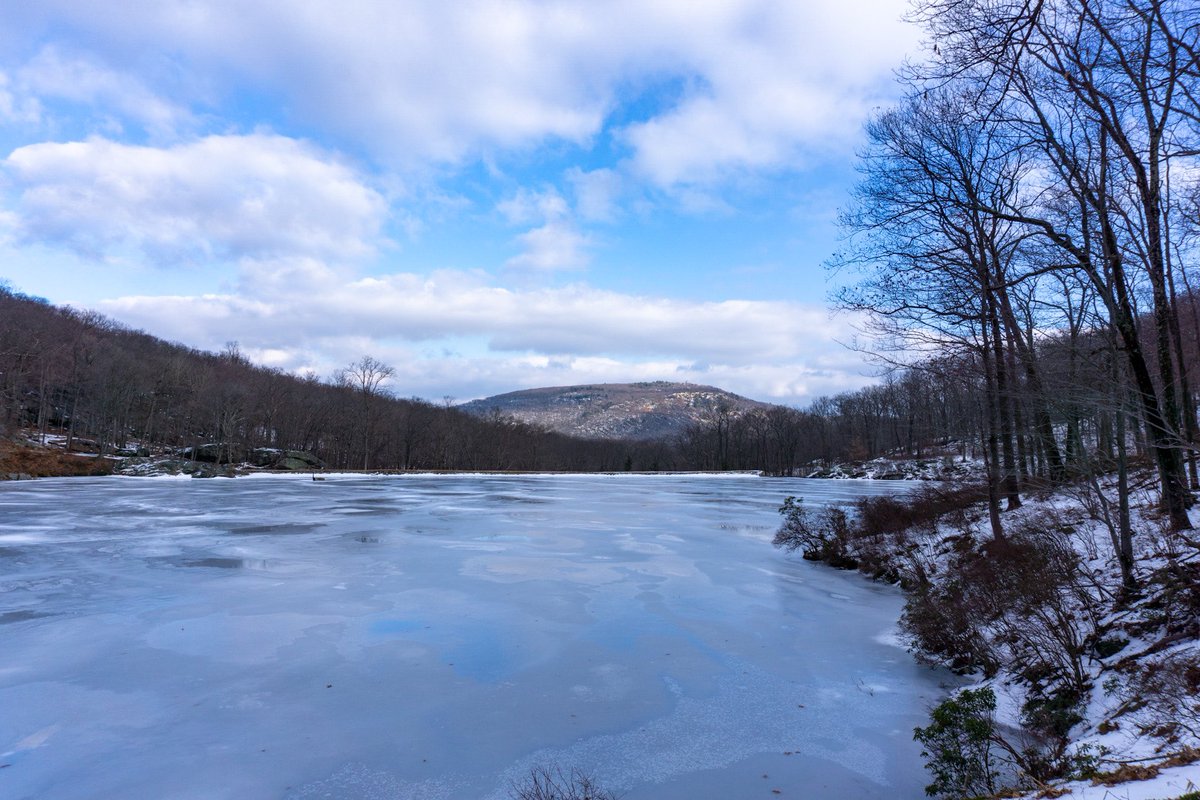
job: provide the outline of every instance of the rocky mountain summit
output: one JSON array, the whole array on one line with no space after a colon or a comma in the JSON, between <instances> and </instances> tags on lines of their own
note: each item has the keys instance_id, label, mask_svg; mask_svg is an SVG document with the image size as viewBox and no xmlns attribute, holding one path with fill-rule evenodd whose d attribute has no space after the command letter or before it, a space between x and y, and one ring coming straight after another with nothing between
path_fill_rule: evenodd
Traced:
<instances>
[{"instance_id":1,"label":"rocky mountain summit","mask_svg":"<svg viewBox=\"0 0 1200 800\"><path fill-rule=\"evenodd\" d=\"M465 403L460 409L484 417L514 418L523 422L579 438L652 440L675 437L694 423L714 420L721 414L739 415L756 408L769 408L767 404L745 398L713 386L658 381L626 384L601 384L543 388L515 391Z\"/></svg>"}]
</instances>

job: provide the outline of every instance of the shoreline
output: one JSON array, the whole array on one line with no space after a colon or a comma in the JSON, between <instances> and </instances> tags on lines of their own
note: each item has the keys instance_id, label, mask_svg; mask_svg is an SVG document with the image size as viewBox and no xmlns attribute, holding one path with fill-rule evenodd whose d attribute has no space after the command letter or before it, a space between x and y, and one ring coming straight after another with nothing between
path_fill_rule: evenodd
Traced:
<instances>
[{"instance_id":1,"label":"shoreline","mask_svg":"<svg viewBox=\"0 0 1200 800\"><path fill-rule=\"evenodd\" d=\"M1159 600L1153 589L1161 573L1173 564L1200 574L1200 552L1193 551L1168 557L1154 551L1145 531L1153 529L1153 498L1146 494L1135 511L1142 535L1141 570L1147 593L1125 605L1105 606L1094 630L1081 629L1086 650L1076 656L1085 669L1086 692L1077 705L1079 717L1064 733L1067 751L1095 761L1086 775L1057 779L1022 792L1004 793L1004 797L1068 797L1080 800L1127 797L1131 800L1167 800L1185 796L1190 800L1200 784L1200 735L1171 728L1170 712L1156 727L1139 720L1150 715L1137 675L1152 674L1174 659L1179 663L1200 663L1200 630L1187 635L1172 634L1147 622ZM923 650L909 623L915 597L914 552L933 554L940 576L931 580L953 581L956 554L988 545L986 511L977 502L960 509L963 516L950 532L939 516L928 530L903 529L868 541L851 541L851 565L807 552L804 558L838 570L854 570L867 579L898 585L906 598L906 611L897 624L901 646L925 663L951 667L945 656ZM1098 586L1114 582L1114 558L1103 550L1105 537L1067 487L1028 493L1022 509L1004 513L1016 537L1041 527L1074 532L1064 540L1073 542L1087 580ZM955 670L971 682L962 689L994 691L996 698L995 725L1021 732L1031 704L1044 702L1040 680L1029 680L1028 665L1015 653L989 674L976 668ZM1100 647L1116 647L1112 653Z\"/></svg>"}]
</instances>

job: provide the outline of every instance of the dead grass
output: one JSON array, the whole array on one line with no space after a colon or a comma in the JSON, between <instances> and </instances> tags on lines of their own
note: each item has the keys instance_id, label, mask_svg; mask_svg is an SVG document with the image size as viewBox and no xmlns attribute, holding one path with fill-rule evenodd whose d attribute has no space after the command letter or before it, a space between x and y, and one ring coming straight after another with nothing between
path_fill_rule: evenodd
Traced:
<instances>
[{"instance_id":1,"label":"dead grass","mask_svg":"<svg viewBox=\"0 0 1200 800\"><path fill-rule=\"evenodd\" d=\"M53 449L38 447L10 441L0 441L0 480L11 474L22 474L34 477L57 477L107 475L113 473L113 463L108 459L76 455Z\"/></svg>"},{"instance_id":2,"label":"dead grass","mask_svg":"<svg viewBox=\"0 0 1200 800\"><path fill-rule=\"evenodd\" d=\"M1151 764L1125 764L1111 771L1099 773L1092 778L1092 785L1113 786L1127 782L1147 780L1156 777L1164 768L1184 766L1200 761L1200 748L1185 747L1161 761Z\"/></svg>"},{"instance_id":3,"label":"dead grass","mask_svg":"<svg viewBox=\"0 0 1200 800\"><path fill-rule=\"evenodd\" d=\"M1093 785L1115 786L1127 782L1148 780L1157 776L1161 769L1159 764L1142 765L1138 764L1125 764L1114 770L1099 773L1091 779Z\"/></svg>"}]
</instances>

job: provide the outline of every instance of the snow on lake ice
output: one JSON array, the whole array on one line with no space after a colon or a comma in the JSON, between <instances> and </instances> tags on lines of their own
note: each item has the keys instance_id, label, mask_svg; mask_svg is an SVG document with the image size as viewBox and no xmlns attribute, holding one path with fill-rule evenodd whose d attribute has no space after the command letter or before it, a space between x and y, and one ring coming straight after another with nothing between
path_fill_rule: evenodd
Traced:
<instances>
[{"instance_id":1,"label":"snow on lake ice","mask_svg":"<svg viewBox=\"0 0 1200 800\"><path fill-rule=\"evenodd\" d=\"M911 732L942 692L944 676L917 666L891 636L902 604L898 591L778 553L770 544L784 495L836 503L897 488L873 483L676 476L440 476L305 478L282 476L232 480L54 479L0 485L0 798L393 798L397 800L503 799L533 764L579 767L631 800L699 798L920 798L926 780Z\"/></svg>"}]
</instances>

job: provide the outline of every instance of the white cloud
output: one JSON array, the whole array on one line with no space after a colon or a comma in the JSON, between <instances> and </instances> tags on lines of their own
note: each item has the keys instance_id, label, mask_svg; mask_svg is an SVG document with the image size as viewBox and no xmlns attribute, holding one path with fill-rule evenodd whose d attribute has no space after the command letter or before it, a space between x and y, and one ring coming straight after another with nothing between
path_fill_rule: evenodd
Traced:
<instances>
[{"instance_id":1,"label":"white cloud","mask_svg":"<svg viewBox=\"0 0 1200 800\"><path fill-rule=\"evenodd\" d=\"M281 136L254 134L246 136L213 136L167 148L132 146L97 138L79 142L34 144L17 149L1 164L19 193L15 209L18 236L25 241L58 242L86 255L97 256L131 245L164 263L182 259L267 258L282 256L310 256L341 262L371 253L386 211L385 200L352 169L311 145Z\"/></svg>"},{"instance_id":2,"label":"white cloud","mask_svg":"<svg viewBox=\"0 0 1200 800\"><path fill-rule=\"evenodd\" d=\"M817 95L808 94L806 87L769 87L751 85L736 88L736 98L693 97L666 114L627 129L624 133L635 152L633 169L659 186L711 183L728 174L801 165L806 154L816 150L835 150L854 140L865 109L856 104L857 98L840 96L837 89ZM772 97L772 88L784 97Z\"/></svg>"},{"instance_id":3,"label":"white cloud","mask_svg":"<svg viewBox=\"0 0 1200 800\"><path fill-rule=\"evenodd\" d=\"M550 383L662 377L717 383L753 396L792 399L860 384L858 361L833 341L842 329L814 306L729 300L706 303L615 293L584 287L508 290L463 272L351 279L348 265L377 251L388 223L419 233L515 179L535 175L540 188L516 191L486 223L507 222L512 250L499 256L478 255L497 237L486 227L468 258L429 235L431 259L492 269L503 263L520 279L587 266L599 223L638 222L621 208L666 199L685 211L735 210L738 187L799 167L828 152L849 155L863 115L915 36L898 22L906 0L488 0L377 2L366 0L41 0L22 5L5 19L0 79L0 122L45 123L66 107L114 120L105 138L21 146L0 163L0 183L9 202L0 207L0 246L72 258L65 250L108 259L215 262L213 272L241 267L240 283L220 285L177 278L163 294L114 298L103 309L125 321L194 345L219 348L230 338L277 366L331 368L369 352L394 362L415 393L463 395ZM382 173L369 178L333 153L351 153ZM155 148L114 141L140 125ZM304 130L305 140L252 132L259 124L278 131ZM68 128L97 130L95 119L85 119Z\"/></svg>"},{"instance_id":4,"label":"white cloud","mask_svg":"<svg viewBox=\"0 0 1200 800\"><path fill-rule=\"evenodd\" d=\"M582 219L595 222L613 222L618 216L618 200L623 190L623 178L616 170L604 168L587 171L576 168L572 168L566 172L566 178L574 190L576 210Z\"/></svg>"},{"instance_id":5,"label":"white cloud","mask_svg":"<svg viewBox=\"0 0 1200 800\"><path fill-rule=\"evenodd\" d=\"M520 356L484 359L462 357L431 362L396 351L390 363L399 365L395 385L400 394L438 398L449 396L462 401L523 388L601 383L665 380L714 385L754 399L790 404L800 404L820 396L859 388L874 381L854 372L833 373L809 370L801 363L770 365L714 365L700 369L686 362L666 360L630 360L566 357L555 359L536 359Z\"/></svg>"},{"instance_id":6,"label":"white cloud","mask_svg":"<svg viewBox=\"0 0 1200 800\"><path fill-rule=\"evenodd\" d=\"M915 45L915 31L900 24L903 4L858 0L854 2L780 3L744 3L735 15L688 48L688 55L702 81L696 81L677 105L642 122L629 125L621 133L633 150L632 167L639 175L662 187L712 183L728 176L802 166L814 156L848 151L867 112L890 92L891 69L897 66L904 52Z\"/></svg>"},{"instance_id":7,"label":"white cloud","mask_svg":"<svg viewBox=\"0 0 1200 800\"><path fill-rule=\"evenodd\" d=\"M497 210L510 224L521 225L541 221L556 221L567 217L570 212L569 206L559 193L552 188L535 191L522 187L511 197L497 204Z\"/></svg>"},{"instance_id":8,"label":"white cloud","mask_svg":"<svg viewBox=\"0 0 1200 800\"><path fill-rule=\"evenodd\" d=\"M323 373L368 351L395 364L404 377L397 385L403 393L472 396L519 387L608 380L666 379L713 383L754 396L789 401L864 384L861 360L837 343L851 334L849 320L830 320L822 308L790 302L743 301L697 302L627 295L580 286L515 291L490 285L477 275L449 272L428 277L406 274L346 281L331 271L304 264L296 267L254 265L265 274L248 275L239 294L123 297L104 302L99 309L122 321L195 346L217 348L234 338L250 353L270 354L272 363L294 369L313 366Z\"/></svg>"},{"instance_id":9,"label":"white cloud","mask_svg":"<svg viewBox=\"0 0 1200 800\"><path fill-rule=\"evenodd\" d=\"M10 76L0 71L0 122L12 122L28 124L38 122L41 117L40 105L33 99L26 96L13 88Z\"/></svg>"},{"instance_id":10,"label":"white cloud","mask_svg":"<svg viewBox=\"0 0 1200 800\"><path fill-rule=\"evenodd\" d=\"M572 222L564 220L552 220L541 226L530 230L518 236L517 240L524 250L520 254L508 260L505 266L511 269L525 269L540 272L581 269L590 261L587 249L592 243L591 238L580 231Z\"/></svg>"},{"instance_id":11,"label":"white cloud","mask_svg":"<svg viewBox=\"0 0 1200 800\"><path fill-rule=\"evenodd\" d=\"M650 118L629 124L624 134L639 174L663 185L711 180L733 171L788 167L811 148L841 147L905 53L915 46L916 33L898 20L907 10L903 0L688 0L615 0L599 4L590 0L489 0L325 3L284 0L113 0L82 4L65 0L45 0L23 15L43 20L29 35L67 28L114 60L145 47L179 56L195 71L228 78L280 96L296 121L334 133L390 161L413 166L435 161L454 164L496 151L520 150L559 140L588 146L623 99L647 87L681 81L685 91L672 108L650 108Z\"/></svg>"},{"instance_id":12,"label":"white cloud","mask_svg":"<svg viewBox=\"0 0 1200 800\"><path fill-rule=\"evenodd\" d=\"M524 354L505 353L483 356L463 353L439 354L433 358L406 343L382 343L355 337L320 339L319 348L294 343L274 349L242 348L251 359L296 372L311 369L322 376L368 352L397 369L390 388L401 396L417 396L438 401L447 396L459 402L523 388L601 383L667 380L714 385L754 399L799 405L820 396L859 388L872 382L860 365L847 359L843 370L810 367L803 359L777 364L698 364L683 359Z\"/></svg>"},{"instance_id":13,"label":"white cloud","mask_svg":"<svg viewBox=\"0 0 1200 800\"><path fill-rule=\"evenodd\" d=\"M85 56L68 54L57 47L47 46L19 71L18 76L21 91L32 103L48 98L58 98L94 107L106 117L114 115L137 122L158 137L172 137L180 127L192 124L192 115L187 109L158 97L135 76L115 71Z\"/></svg>"},{"instance_id":14,"label":"white cloud","mask_svg":"<svg viewBox=\"0 0 1200 800\"><path fill-rule=\"evenodd\" d=\"M536 192L522 188L512 197L498 204L497 209L508 222L515 225L541 224L517 236L516 241L522 252L504 262L506 268L545 273L554 271L580 269L587 265L589 258L587 248L593 243L590 237L580 231L573 218L573 212L564 198L553 187Z\"/></svg>"},{"instance_id":15,"label":"white cloud","mask_svg":"<svg viewBox=\"0 0 1200 800\"><path fill-rule=\"evenodd\" d=\"M0 248L7 248L11 246L14 233L17 227L18 223L16 215L10 212L0 210Z\"/></svg>"}]
</instances>

